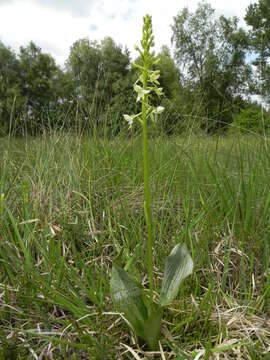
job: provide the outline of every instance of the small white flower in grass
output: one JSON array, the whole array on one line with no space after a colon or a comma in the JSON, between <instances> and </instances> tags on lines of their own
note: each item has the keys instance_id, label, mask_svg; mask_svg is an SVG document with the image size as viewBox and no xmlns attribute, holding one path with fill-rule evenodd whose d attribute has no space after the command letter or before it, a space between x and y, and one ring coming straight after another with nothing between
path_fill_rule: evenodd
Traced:
<instances>
[{"instance_id":1,"label":"small white flower in grass","mask_svg":"<svg viewBox=\"0 0 270 360\"><path fill-rule=\"evenodd\" d=\"M154 107L150 114L151 120L154 122L158 121L157 120L158 115L162 113L165 109L164 107L160 106L159 106L155 108Z\"/></svg>"},{"instance_id":2,"label":"small white flower in grass","mask_svg":"<svg viewBox=\"0 0 270 360\"><path fill-rule=\"evenodd\" d=\"M155 113L158 115L162 113L165 109L164 107L160 106L159 106L155 109Z\"/></svg>"},{"instance_id":3,"label":"small white flower in grass","mask_svg":"<svg viewBox=\"0 0 270 360\"><path fill-rule=\"evenodd\" d=\"M131 128L133 124L134 118L134 116L130 116L130 115L125 114L123 115L125 120L128 122L129 126L129 128Z\"/></svg>"}]
</instances>

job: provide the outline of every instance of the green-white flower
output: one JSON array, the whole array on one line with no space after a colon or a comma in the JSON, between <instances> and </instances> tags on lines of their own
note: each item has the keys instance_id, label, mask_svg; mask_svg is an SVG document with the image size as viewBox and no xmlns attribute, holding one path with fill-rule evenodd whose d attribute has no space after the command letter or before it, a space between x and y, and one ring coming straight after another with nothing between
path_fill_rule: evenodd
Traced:
<instances>
[{"instance_id":1,"label":"green-white flower","mask_svg":"<svg viewBox=\"0 0 270 360\"><path fill-rule=\"evenodd\" d=\"M144 113L146 114L146 120L150 117L152 121L156 121L159 114L165 109L161 106L154 107L150 102L151 96L152 95L158 96L160 98L163 94L163 89L159 86L160 70L153 70L153 66L158 63L159 59L155 58L154 52L150 52L149 49L154 46L154 39L152 33L151 17L146 17L145 19L148 23L144 22L143 38L141 42L142 49L135 45L135 49L139 52L140 56L140 63L133 63L132 66L137 70L138 74L138 78L133 87L135 92L137 93L137 97L136 101L141 102L144 109ZM124 115L125 120L129 123L129 128L131 128L135 119L139 120L143 125L142 113L134 115Z\"/></svg>"}]
</instances>

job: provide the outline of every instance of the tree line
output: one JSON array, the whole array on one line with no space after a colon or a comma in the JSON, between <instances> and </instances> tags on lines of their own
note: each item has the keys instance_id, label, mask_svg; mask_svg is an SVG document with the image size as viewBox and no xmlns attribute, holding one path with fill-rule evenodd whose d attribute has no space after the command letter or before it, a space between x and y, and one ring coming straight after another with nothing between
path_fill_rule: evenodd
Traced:
<instances>
[{"instance_id":1,"label":"tree line","mask_svg":"<svg viewBox=\"0 0 270 360\"><path fill-rule=\"evenodd\" d=\"M164 90L162 104L166 109L155 128L168 134L181 133L192 126L210 133L228 129L232 123L240 128L261 130L268 126L269 113L252 100L252 95L259 95L264 104L269 104L270 86L270 0L259 0L247 7L245 18L247 30L240 27L238 17L216 16L215 10L206 2L201 2L193 13L184 7L173 19L172 28L172 50L166 46L162 47L158 56L160 60L156 67L161 71L160 83ZM108 36L101 41L91 41L87 38L76 41L72 46L64 68L59 67L51 55L42 52L40 48L31 41L27 46L22 46L17 54L10 48L0 42L0 135L29 133L35 134L47 129L74 127L76 131L102 131L109 135L114 135L125 129L123 114L136 112L136 104L134 100L133 85L136 78L128 49L124 48Z\"/></svg>"}]
</instances>

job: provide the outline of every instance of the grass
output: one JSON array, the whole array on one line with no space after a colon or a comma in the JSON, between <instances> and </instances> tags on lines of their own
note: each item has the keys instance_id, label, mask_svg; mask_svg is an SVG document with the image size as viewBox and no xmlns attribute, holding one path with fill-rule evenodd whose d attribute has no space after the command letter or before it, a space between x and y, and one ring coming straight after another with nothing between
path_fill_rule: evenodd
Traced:
<instances>
[{"instance_id":1,"label":"grass","mask_svg":"<svg viewBox=\"0 0 270 360\"><path fill-rule=\"evenodd\" d=\"M175 243L185 242L189 248L195 263L194 273L181 286L178 298L163 316L160 352L148 353L136 340L119 314L113 312L109 291L109 276L113 260L133 273L140 268L140 274L147 274L144 245L147 231L144 216L143 170L141 166L141 140L136 138L126 139L120 137L110 141L91 138L77 138L72 134L56 133L38 138L12 139L0 139L0 192L5 195L0 204L0 359L237 359L266 359L270 352L270 274L269 269L270 247L270 145L269 140L254 135L218 137L157 138L149 140L150 182L153 200L154 259L155 289L160 287L165 258ZM139 279L147 285L147 275Z\"/></svg>"}]
</instances>

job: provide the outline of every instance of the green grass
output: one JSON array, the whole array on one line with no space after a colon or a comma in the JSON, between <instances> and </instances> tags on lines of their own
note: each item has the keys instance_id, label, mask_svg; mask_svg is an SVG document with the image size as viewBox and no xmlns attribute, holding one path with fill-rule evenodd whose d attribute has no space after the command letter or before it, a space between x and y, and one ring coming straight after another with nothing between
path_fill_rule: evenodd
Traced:
<instances>
[{"instance_id":1,"label":"green grass","mask_svg":"<svg viewBox=\"0 0 270 360\"><path fill-rule=\"evenodd\" d=\"M155 354L146 353L143 344L137 344L134 336L119 314L114 313L109 293L109 274L114 260L138 277L147 274L145 241L146 233L143 204L143 176L140 139L117 138L111 141L88 138L77 138L71 134L55 134L38 138L14 139L0 139L0 193L5 194L0 206L0 359L135 359L135 354L142 359L194 359L201 350L201 359L236 359L239 353L242 359L266 359L270 348L270 273L269 269L270 253L270 142L257 136L158 138L149 140L150 184L152 193L155 246L154 255L155 289L160 287L165 258L175 243L186 242L194 260L194 273L181 286L178 298L165 313L162 325L161 350ZM148 286L146 275L139 279Z\"/></svg>"}]
</instances>

